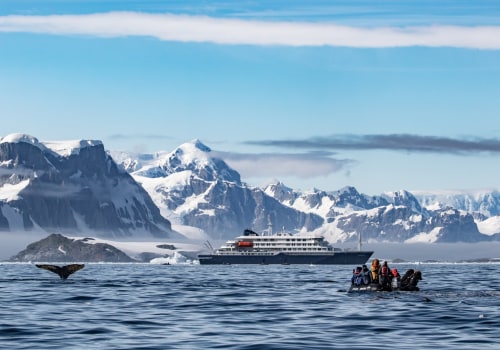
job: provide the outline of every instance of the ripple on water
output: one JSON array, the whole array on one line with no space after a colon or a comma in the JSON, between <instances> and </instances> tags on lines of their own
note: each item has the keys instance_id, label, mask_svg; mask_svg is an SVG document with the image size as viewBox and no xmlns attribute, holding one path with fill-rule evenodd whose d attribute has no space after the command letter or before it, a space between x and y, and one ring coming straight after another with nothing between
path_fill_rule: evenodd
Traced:
<instances>
[{"instance_id":1,"label":"ripple on water","mask_svg":"<svg viewBox=\"0 0 500 350\"><path fill-rule=\"evenodd\" d=\"M163 349L167 348L184 349L207 348L230 349L322 349L340 348L359 349L365 348L378 349L386 348L388 344L399 349L471 349L477 344L482 349L497 349L500 325L500 292L492 287L499 285L500 265L488 266L489 274L498 280L487 286L466 279L458 287L447 281L440 281L442 274L460 275L463 266L419 265L424 274L420 293L346 293L352 268L339 266L176 266L166 269L148 265L105 264L87 266L91 274L79 273L64 281L45 275L30 265L3 266L4 273L0 282L0 301L2 316L0 327L0 344L8 348L45 349L61 348L80 349L83 345L89 349ZM472 265L467 267L472 275L479 275L485 269Z\"/></svg>"}]
</instances>

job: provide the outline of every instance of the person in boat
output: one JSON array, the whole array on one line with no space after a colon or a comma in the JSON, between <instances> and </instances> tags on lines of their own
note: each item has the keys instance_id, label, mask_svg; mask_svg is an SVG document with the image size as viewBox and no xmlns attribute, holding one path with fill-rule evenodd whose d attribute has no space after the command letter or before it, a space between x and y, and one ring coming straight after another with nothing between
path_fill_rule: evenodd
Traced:
<instances>
[{"instance_id":1,"label":"person in boat","mask_svg":"<svg viewBox=\"0 0 500 350\"><path fill-rule=\"evenodd\" d=\"M363 284L366 285L370 285L372 282L372 274L370 270L368 269L367 265L363 265L362 268L361 275L363 280Z\"/></svg>"},{"instance_id":2,"label":"person in boat","mask_svg":"<svg viewBox=\"0 0 500 350\"><path fill-rule=\"evenodd\" d=\"M408 269L402 277L401 279L400 286L401 289L408 285L411 277L414 273L415 271L412 269Z\"/></svg>"},{"instance_id":3,"label":"person in boat","mask_svg":"<svg viewBox=\"0 0 500 350\"><path fill-rule=\"evenodd\" d=\"M379 276L380 268L380 264L378 259L374 259L372 262L371 269L372 279L372 283L379 283Z\"/></svg>"},{"instance_id":4,"label":"person in boat","mask_svg":"<svg viewBox=\"0 0 500 350\"><path fill-rule=\"evenodd\" d=\"M416 270L411 276L405 279L405 283L404 286L402 282L401 286L401 290L408 291L419 291L419 287L417 285L420 280L422 280L422 276L421 271L417 270Z\"/></svg>"},{"instance_id":5,"label":"person in boat","mask_svg":"<svg viewBox=\"0 0 500 350\"><path fill-rule=\"evenodd\" d=\"M392 289L391 285L392 281L392 273L388 265L387 261L384 261L384 262L380 269L379 276L379 284L382 290L387 291L391 291Z\"/></svg>"},{"instance_id":6,"label":"person in boat","mask_svg":"<svg viewBox=\"0 0 500 350\"><path fill-rule=\"evenodd\" d=\"M363 285L363 282L362 269L359 265L356 269L353 270L353 274L351 280L351 284L355 286L359 286Z\"/></svg>"},{"instance_id":7,"label":"person in boat","mask_svg":"<svg viewBox=\"0 0 500 350\"><path fill-rule=\"evenodd\" d=\"M400 289L401 285L401 277L397 269L398 268L392 268L391 272L392 274L392 280L391 284L392 290L396 290Z\"/></svg>"}]
</instances>

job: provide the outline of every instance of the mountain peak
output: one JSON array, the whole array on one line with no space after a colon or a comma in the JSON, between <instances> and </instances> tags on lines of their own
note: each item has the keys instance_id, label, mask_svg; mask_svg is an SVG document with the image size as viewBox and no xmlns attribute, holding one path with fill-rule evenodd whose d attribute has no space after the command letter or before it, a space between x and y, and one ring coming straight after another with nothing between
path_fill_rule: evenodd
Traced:
<instances>
[{"instance_id":1,"label":"mountain peak","mask_svg":"<svg viewBox=\"0 0 500 350\"><path fill-rule=\"evenodd\" d=\"M4 137L0 137L0 144L14 144L25 143L33 146L38 148L43 152L47 150L46 146L39 142L39 140L35 137L28 134L20 133L13 133Z\"/></svg>"},{"instance_id":2,"label":"mountain peak","mask_svg":"<svg viewBox=\"0 0 500 350\"><path fill-rule=\"evenodd\" d=\"M291 191L292 189L284 184L282 181L276 180L267 185L266 188L273 189L278 189L282 190Z\"/></svg>"},{"instance_id":3,"label":"mountain peak","mask_svg":"<svg viewBox=\"0 0 500 350\"><path fill-rule=\"evenodd\" d=\"M210 153L211 149L198 139L194 139L192 140L184 143L177 147L175 151L174 152L181 150L185 153L195 153L198 155L205 153Z\"/></svg>"},{"instance_id":4,"label":"mountain peak","mask_svg":"<svg viewBox=\"0 0 500 350\"><path fill-rule=\"evenodd\" d=\"M392 203L397 206L401 205L410 207L414 211L418 212L422 212L422 208L417 198L413 194L406 190L398 190L400 191L386 192L385 197Z\"/></svg>"},{"instance_id":5,"label":"mountain peak","mask_svg":"<svg viewBox=\"0 0 500 350\"><path fill-rule=\"evenodd\" d=\"M284 183L280 181L276 181L276 182L270 184L265 187L264 192L268 195L276 199L281 202L286 201L293 201L295 195L293 189L287 187Z\"/></svg>"},{"instance_id":6,"label":"mountain peak","mask_svg":"<svg viewBox=\"0 0 500 350\"><path fill-rule=\"evenodd\" d=\"M1 138L0 139L0 143L18 143L22 142L31 144L37 146L40 144L37 138L27 134L19 133L13 133Z\"/></svg>"},{"instance_id":7,"label":"mountain peak","mask_svg":"<svg viewBox=\"0 0 500 350\"><path fill-rule=\"evenodd\" d=\"M239 173L227 165L221 158L217 158L212 152L210 148L204 144L198 139L194 139L179 146L170 153L160 152L155 155L150 157L149 161L144 161L140 169L133 173L136 175L153 178L166 177L174 173L178 173L184 171L189 171L196 175L200 178L209 181L221 180L236 183L240 183L241 181ZM124 159L123 155L119 158Z\"/></svg>"},{"instance_id":8,"label":"mountain peak","mask_svg":"<svg viewBox=\"0 0 500 350\"><path fill-rule=\"evenodd\" d=\"M187 144L191 144L197 149L204 152L211 152L211 149L198 139L193 139Z\"/></svg>"},{"instance_id":9,"label":"mountain peak","mask_svg":"<svg viewBox=\"0 0 500 350\"><path fill-rule=\"evenodd\" d=\"M169 156L170 159L177 158L180 162L185 164L194 163L200 163L205 164L210 163L211 156L210 155L211 149L207 146L203 144L200 140L196 139L187 142L182 144L173 151Z\"/></svg>"}]
</instances>

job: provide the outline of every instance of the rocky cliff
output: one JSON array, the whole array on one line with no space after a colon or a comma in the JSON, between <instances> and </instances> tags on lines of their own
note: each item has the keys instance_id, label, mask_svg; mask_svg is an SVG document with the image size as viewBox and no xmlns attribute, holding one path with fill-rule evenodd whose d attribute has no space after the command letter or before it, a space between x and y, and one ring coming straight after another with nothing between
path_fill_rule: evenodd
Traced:
<instances>
[{"instance_id":1,"label":"rocky cliff","mask_svg":"<svg viewBox=\"0 0 500 350\"><path fill-rule=\"evenodd\" d=\"M103 144L99 141L83 140L64 143L42 143L32 136L20 134L14 134L0 139L0 231L33 230L57 231L73 234L94 234L104 237L125 237L138 234L159 237L168 237L171 233L170 222L161 216L158 208L153 202L147 192L126 172L119 168L110 156L105 152Z\"/></svg>"}]
</instances>

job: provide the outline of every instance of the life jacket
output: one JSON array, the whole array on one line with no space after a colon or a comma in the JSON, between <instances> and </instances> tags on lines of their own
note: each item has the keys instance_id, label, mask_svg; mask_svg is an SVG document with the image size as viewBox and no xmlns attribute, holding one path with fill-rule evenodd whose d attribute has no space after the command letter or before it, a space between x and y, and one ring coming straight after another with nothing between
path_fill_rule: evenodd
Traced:
<instances>
[{"instance_id":1,"label":"life jacket","mask_svg":"<svg viewBox=\"0 0 500 350\"><path fill-rule=\"evenodd\" d=\"M354 284L358 286L362 285L363 283L363 277L360 273L359 275L355 277Z\"/></svg>"},{"instance_id":2,"label":"life jacket","mask_svg":"<svg viewBox=\"0 0 500 350\"><path fill-rule=\"evenodd\" d=\"M393 290L401 288L401 280L399 276L399 275L395 277L394 276L391 282L391 286Z\"/></svg>"},{"instance_id":3,"label":"life jacket","mask_svg":"<svg viewBox=\"0 0 500 350\"><path fill-rule=\"evenodd\" d=\"M378 259L374 259L372 263L371 269L372 277L372 281L376 282L377 281L379 280L379 270L380 268L379 261Z\"/></svg>"},{"instance_id":4,"label":"life jacket","mask_svg":"<svg viewBox=\"0 0 500 350\"><path fill-rule=\"evenodd\" d=\"M361 274L363 278L363 283L366 285L370 284L372 280L372 275L370 270L364 264Z\"/></svg>"},{"instance_id":5,"label":"life jacket","mask_svg":"<svg viewBox=\"0 0 500 350\"><path fill-rule=\"evenodd\" d=\"M391 286L392 274L389 268L385 262L384 263L380 270L379 284L381 284L385 291L386 290L391 290Z\"/></svg>"},{"instance_id":6,"label":"life jacket","mask_svg":"<svg viewBox=\"0 0 500 350\"><path fill-rule=\"evenodd\" d=\"M363 280L362 271L361 267L357 267L354 271L354 273L352 279L352 283L355 285L359 286L363 284Z\"/></svg>"}]
</instances>

